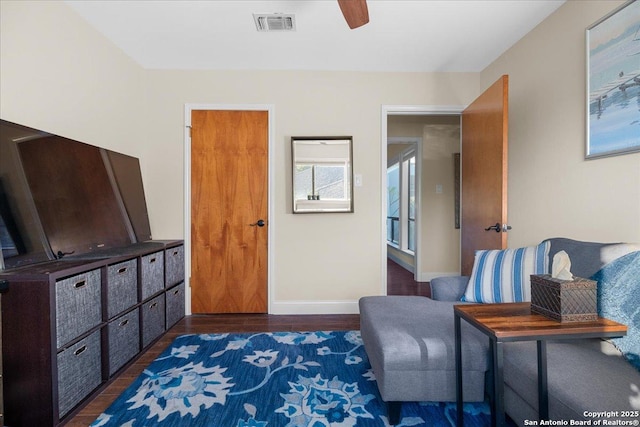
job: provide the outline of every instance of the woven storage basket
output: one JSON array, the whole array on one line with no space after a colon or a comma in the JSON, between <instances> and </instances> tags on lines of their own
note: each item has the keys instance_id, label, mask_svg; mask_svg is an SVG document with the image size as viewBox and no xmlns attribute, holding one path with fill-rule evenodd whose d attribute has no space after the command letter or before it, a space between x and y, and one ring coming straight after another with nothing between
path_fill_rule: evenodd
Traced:
<instances>
[{"instance_id":1,"label":"woven storage basket","mask_svg":"<svg viewBox=\"0 0 640 427\"><path fill-rule=\"evenodd\" d=\"M531 311L561 322L568 322L591 321L597 320L597 302L596 281L576 277L572 280L564 280L553 278L549 275L531 275Z\"/></svg>"}]
</instances>

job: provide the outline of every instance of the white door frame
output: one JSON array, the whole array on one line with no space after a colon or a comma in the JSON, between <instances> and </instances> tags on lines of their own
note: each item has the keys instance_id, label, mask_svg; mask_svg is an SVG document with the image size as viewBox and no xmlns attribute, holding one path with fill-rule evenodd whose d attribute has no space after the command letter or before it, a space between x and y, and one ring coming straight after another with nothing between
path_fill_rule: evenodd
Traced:
<instances>
[{"instance_id":1,"label":"white door frame","mask_svg":"<svg viewBox=\"0 0 640 427\"><path fill-rule=\"evenodd\" d=\"M382 105L381 112L381 139L380 143L381 151L381 181L380 185L381 191L381 225L380 230L381 242L380 259L382 283L381 295L387 295L387 260L386 225L387 196L386 191L387 157L387 146L388 140L387 123L389 115L452 115L461 114L466 107L461 105L450 105L446 106L432 105L425 105L421 106L411 105ZM421 219L416 226L416 246L415 269L414 277L419 278L421 271L421 262L418 255L421 242ZM418 148L420 163L422 162L422 147ZM421 182L418 181L416 191L421 191ZM421 200L419 200L420 206L415 207L421 211Z\"/></svg>"},{"instance_id":2,"label":"white door frame","mask_svg":"<svg viewBox=\"0 0 640 427\"><path fill-rule=\"evenodd\" d=\"M267 312L272 313L272 300L274 293L272 288L274 273L275 257L274 250L275 222L274 207L275 181L274 177L275 165L275 106L271 104L185 104L184 115L185 124L184 135L184 232L185 254L185 310L187 315L191 314L191 294L190 279L191 257L191 137L190 132L192 111L199 110L261 111L267 111L268 115L268 223L267 230L268 234L267 287L268 296L267 305Z\"/></svg>"}]
</instances>

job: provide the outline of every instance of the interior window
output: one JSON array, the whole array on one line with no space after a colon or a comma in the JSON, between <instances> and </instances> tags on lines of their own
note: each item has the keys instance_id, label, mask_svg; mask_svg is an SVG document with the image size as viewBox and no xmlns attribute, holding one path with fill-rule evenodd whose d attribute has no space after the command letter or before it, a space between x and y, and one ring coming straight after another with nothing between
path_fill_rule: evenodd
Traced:
<instances>
[{"instance_id":1,"label":"interior window","mask_svg":"<svg viewBox=\"0 0 640 427\"><path fill-rule=\"evenodd\" d=\"M411 253L415 252L415 195L416 188L415 163L415 149L411 148L402 152L390 165L387 170L387 242L392 245L404 251Z\"/></svg>"}]
</instances>

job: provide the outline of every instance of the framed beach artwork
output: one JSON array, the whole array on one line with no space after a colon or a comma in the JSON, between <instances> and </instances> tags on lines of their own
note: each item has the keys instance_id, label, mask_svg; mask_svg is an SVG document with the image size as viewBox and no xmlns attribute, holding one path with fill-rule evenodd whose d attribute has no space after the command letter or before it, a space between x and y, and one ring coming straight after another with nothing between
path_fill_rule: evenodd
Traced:
<instances>
[{"instance_id":1,"label":"framed beach artwork","mask_svg":"<svg viewBox=\"0 0 640 427\"><path fill-rule=\"evenodd\" d=\"M587 52L587 130L586 159L623 154L640 151L640 0L633 0L626 3L588 28L586 32Z\"/></svg>"}]
</instances>

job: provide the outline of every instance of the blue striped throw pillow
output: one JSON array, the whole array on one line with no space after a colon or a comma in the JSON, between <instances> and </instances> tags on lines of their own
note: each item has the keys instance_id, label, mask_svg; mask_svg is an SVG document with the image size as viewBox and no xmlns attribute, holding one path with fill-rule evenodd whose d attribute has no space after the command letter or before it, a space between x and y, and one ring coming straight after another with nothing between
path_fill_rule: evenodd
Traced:
<instances>
[{"instance_id":1,"label":"blue striped throw pillow","mask_svg":"<svg viewBox=\"0 0 640 427\"><path fill-rule=\"evenodd\" d=\"M476 250L474 263L471 276L464 295L462 301L483 303L516 302L530 301L531 297L530 284L530 274L549 274L549 256L550 242L546 241L536 246L502 250Z\"/></svg>"}]
</instances>

